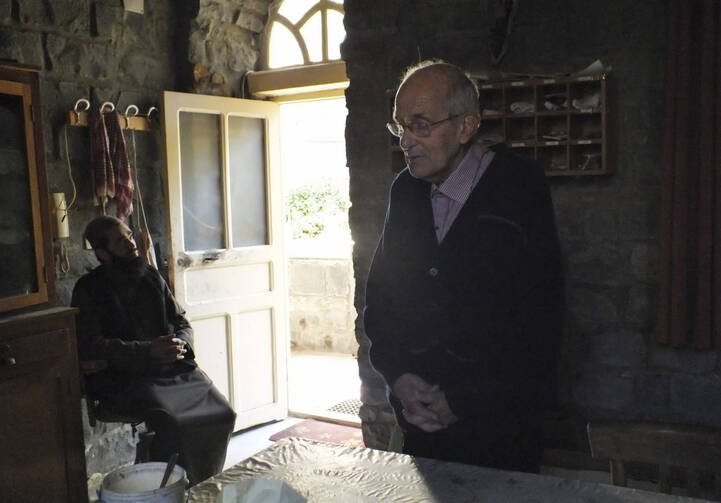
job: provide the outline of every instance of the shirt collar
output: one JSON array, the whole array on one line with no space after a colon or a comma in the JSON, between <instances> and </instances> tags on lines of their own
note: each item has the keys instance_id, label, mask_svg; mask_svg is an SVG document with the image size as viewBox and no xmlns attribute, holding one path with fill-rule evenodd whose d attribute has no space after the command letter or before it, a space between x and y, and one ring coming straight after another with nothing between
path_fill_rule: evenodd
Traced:
<instances>
[{"instance_id":1,"label":"shirt collar","mask_svg":"<svg viewBox=\"0 0 721 503\"><path fill-rule=\"evenodd\" d=\"M431 190L440 192L450 198L461 203L465 202L473 189L480 175L479 170L484 170L488 163L483 164L484 156L490 151L478 144L473 144L456 169L439 185L433 184Z\"/></svg>"}]
</instances>

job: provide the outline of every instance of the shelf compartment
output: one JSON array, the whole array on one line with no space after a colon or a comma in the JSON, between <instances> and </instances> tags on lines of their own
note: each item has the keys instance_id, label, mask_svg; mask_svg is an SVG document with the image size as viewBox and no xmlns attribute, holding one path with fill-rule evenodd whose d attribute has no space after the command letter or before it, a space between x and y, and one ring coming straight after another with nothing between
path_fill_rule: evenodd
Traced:
<instances>
[{"instance_id":1,"label":"shelf compartment","mask_svg":"<svg viewBox=\"0 0 721 503\"><path fill-rule=\"evenodd\" d=\"M553 172L569 171L568 158L568 145L564 144L562 145L551 145L539 146L536 150L536 160L546 173Z\"/></svg>"},{"instance_id":2,"label":"shelf compartment","mask_svg":"<svg viewBox=\"0 0 721 503\"><path fill-rule=\"evenodd\" d=\"M482 119L502 116L504 112L504 96L503 89L489 89L480 92L480 107Z\"/></svg>"},{"instance_id":3,"label":"shelf compartment","mask_svg":"<svg viewBox=\"0 0 721 503\"><path fill-rule=\"evenodd\" d=\"M566 84L552 84L550 85L543 85L538 87L537 104L536 108L539 113L546 111L550 112L553 111L564 112L568 109L570 104L569 100L568 87Z\"/></svg>"},{"instance_id":4,"label":"shelf compartment","mask_svg":"<svg viewBox=\"0 0 721 503\"><path fill-rule=\"evenodd\" d=\"M597 143L588 145L586 144L578 145L578 144L570 146L571 171L591 173L605 172L604 160L602 154L602 149L600 144Z\"/></svg>"},{"instance_id":5,"label":"shelf compartment","mask_svg":"<svg viewBox=\"0 0 721 503\"><path fill-rule=\"evenodd\" d=\"M507 121L507 126L506 137L509 142L534 142L536 139L536 130L535 117L531 116L529 117L509 118Z\"/></svg>"},{"instance_id":6,"label":"shelf compartment","mask_svg":"<svg viewBox=\"0 0 721 503\"><path fill-rule=\"evenodd\" d=\"M545 116L538 116L538 141L561 141L566 142L569 137L569 132L568 119L566 115L557 115Z\"/></svg>"},{"instance_id":7,"label":"shelf compartment","mask_svg":"<svg viewBox=\"0 0 721 503\"><path fill-rule=\"evenodd\" d=\"M503 118L482 118L480 123L478 135L485 143L495 143L504 142L506 138Z\"/></svg>"},{"instance_id":8,"label":"shelf compartment","mask_svg":"<svg viewBox=\"0 0 721 503\"><path fill-rule=\"evenodd\" d=\"M575 114L570 116L570 138L573 140L599 140L603 138L603 126L600 114L594 113L587 114Z\"/></svg>"},{"instance_id":9,"label":"shelf compartment","mask_svg":"<svg viewBox=\"0 0 721 503\"><path fill-rule=\"evenodd\" d=\"M505 105L506 105L506 113L515 115L522 114L533 114L538 110L536 106L535 88L528 83L521 81L515 81L508 84L511 86L506 89Z\"/></svg>"}]
</instances>

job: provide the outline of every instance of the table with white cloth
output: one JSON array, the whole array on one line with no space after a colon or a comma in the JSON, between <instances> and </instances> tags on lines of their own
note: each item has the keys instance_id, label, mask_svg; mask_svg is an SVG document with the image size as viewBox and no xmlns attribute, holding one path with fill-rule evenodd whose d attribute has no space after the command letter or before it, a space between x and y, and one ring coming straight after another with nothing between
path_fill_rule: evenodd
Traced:
<instances>
[{"instance_id":1,"label":"table with white cloth","mask_svg":"<svg viewBox=\"0 0 721 503\"><path fill-rule=\"evenodd\" d=\"M500 470L422 458L366 448L349 447L296 438L282 439L264 450L190 489L188 499L189 503L213 503L224 484L231 484L251 478L261 478L283 481L310 503L383 503L394 502L411 503L422 502L477 503L604 503L608 502L661 503L697 503L703 500L558 477Z\"/></svg>"}]
</instances>

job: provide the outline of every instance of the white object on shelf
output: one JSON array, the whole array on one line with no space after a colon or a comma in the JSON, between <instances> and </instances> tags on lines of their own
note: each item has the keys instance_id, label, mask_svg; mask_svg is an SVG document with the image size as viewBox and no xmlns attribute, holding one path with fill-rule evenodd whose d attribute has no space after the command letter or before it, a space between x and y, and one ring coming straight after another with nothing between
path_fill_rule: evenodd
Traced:
<instances>
[{"instance_id":1,"label":"white object on shelf","mask_svg":"<svg viewBox=\"0 0 721 503\"><path fill-rule=\"evenodd\" d=\"M142 14L144 13L144 0L124 0L124 9L127 11Z\"/></svg>"}]
</instances>

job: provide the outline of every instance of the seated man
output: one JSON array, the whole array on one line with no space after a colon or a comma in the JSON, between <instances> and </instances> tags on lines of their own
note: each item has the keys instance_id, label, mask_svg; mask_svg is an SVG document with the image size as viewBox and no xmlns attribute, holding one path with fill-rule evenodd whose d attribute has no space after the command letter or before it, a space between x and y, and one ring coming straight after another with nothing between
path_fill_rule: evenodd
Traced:
<instances>
[{"instance_id":1,"label":"seated man","mask_svg":"<svg viewBox=\"0 0 721 503\"><path fill-rule=\"evenodd\" d=\"M79 279L73 291L72 305L80 309L77 321L78 344L81 360L102 359L108 362L107 369L86 379L88 396L100 401L102 406L113 413L141 418L156 432L151 445L151 461L167 461L173 452L181 454L177 462L186 470L191 486L221 471L224 463L228 441L234 426L235 412L194 360L192 329L166 283L156 269L146 264L139 255L130 229L121 221L113 217L101 216L88 223L84 236L92 247L101 265Z\"/></svg>"}]
</instances>

